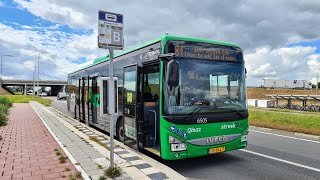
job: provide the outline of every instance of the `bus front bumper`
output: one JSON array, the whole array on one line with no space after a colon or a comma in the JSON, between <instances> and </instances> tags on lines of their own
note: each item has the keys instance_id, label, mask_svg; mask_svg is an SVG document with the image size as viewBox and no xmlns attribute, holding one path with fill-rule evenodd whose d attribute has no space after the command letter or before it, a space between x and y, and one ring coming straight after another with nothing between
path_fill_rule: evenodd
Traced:
<instances>
[{"instance_id":1,"label":"bus front bumper","mask_svg":"<svg viewBox=\"0 0 320 180\"><path fill-rule=\"evenodd\" d=\"M247 136L248 130L247 132L243 134L239 137L232 141L227 143L216 145L211 145L206 146L194 145L187 142L184 142L185 146L186 146L186 150L178 151L172 151L172 150L171 146L166 146L170 149L167 149L161 152L167 152L165 153L161 153L162 158L168 160L174 160L190 158L195 157L211 155L213 154L226 152L245 148L247 145Z\"/></svg>"}]
</instances>

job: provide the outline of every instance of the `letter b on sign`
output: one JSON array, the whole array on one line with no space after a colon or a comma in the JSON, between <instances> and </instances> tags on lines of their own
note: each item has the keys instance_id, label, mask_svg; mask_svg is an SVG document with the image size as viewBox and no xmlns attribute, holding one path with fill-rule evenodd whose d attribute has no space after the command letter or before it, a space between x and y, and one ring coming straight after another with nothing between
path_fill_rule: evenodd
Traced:
<instances>
[{"instance_id":1,"label":"letter b on sign","mask_svg":"<svg viewBox=\"0 0 320 180\"><path fill-rule=\"evenodd\" d=\"M113 41L118 42L120 42L121 38L120 40L120 33L118 32L113 32Z\"/></svg>"},{"instance_id":2,"label":"letter b on sign","mask_svg":"<svg viewBox=\"0 0 320 180\"><path fill-rule=\"evenodd\" d=\"M123 42L122 38L123 40L122 34L123 36L122 31L122 30L114 28L113 30L112 28L112 35L111 44L117 46L121 46Z\"/></svg>"}]
</instances>

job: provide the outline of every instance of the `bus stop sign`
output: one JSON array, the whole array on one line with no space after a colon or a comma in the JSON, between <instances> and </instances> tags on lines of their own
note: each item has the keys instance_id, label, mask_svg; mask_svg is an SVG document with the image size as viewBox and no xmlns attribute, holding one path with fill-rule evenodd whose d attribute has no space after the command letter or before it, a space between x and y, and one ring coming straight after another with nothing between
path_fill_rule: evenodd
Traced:
<instances>
[{"instance_id":1,"label":"bus stop sign","mask_svg":"<svg viewBox=\"0 0 320 180\"><path fill-rule=\"evenodd\" d=\"M102 11L98 11L98 47L108 49L108 48L117 49L123 49L123 15L119 14Z\"/></svg>"}]
</instances>

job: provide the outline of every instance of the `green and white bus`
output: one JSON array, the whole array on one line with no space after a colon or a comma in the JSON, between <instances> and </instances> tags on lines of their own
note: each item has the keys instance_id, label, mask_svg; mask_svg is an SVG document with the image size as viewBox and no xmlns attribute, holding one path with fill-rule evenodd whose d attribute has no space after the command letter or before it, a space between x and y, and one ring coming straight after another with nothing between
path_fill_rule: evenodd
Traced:
<instances>
[{"instance_id":1,"label":"green and white bus","mask_svg":"<svg viewBox=\"0 0 320 180\"><path fill-rule=\"evenodd\" d=\"M175 160L200 156L240 149L247 147L248 121L248 113L246 99L246 90L245 79L246 75L245 64L242 51L238 45L230 43L212 40L164 35L164 36L131 49L126 50L114 55L115 98L116 97L114 125L117 139L132 148L141 151L148 151L166 160ZM68 91L71 95L67 99L68 110L81 122L108 133L109 131L110 118L108 111L109 55L94 60L93 64L69 74L68 79Z\"/></svg>"}]
</instances>

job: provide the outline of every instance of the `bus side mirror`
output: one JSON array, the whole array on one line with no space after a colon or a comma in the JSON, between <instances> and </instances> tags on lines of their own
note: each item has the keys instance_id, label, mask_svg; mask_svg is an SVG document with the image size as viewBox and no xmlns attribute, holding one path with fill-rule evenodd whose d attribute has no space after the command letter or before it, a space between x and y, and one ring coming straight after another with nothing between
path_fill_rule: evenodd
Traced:
<instances>
[{"instance_id":1,"label":"bus side mirror","mask_svg":"<svg viewBox=\"0 0 320 180\"><path fill-rule=\"evenodd\" d=\"M168 85L171 86L175 87L179 85L179 72L180 66L179 61L178 63L175 59L171 59L168 63L167 67L168 73L167 72L168 81Z\"/></svg>"}]
</instances>

